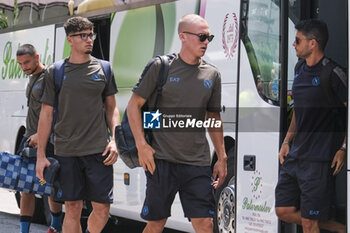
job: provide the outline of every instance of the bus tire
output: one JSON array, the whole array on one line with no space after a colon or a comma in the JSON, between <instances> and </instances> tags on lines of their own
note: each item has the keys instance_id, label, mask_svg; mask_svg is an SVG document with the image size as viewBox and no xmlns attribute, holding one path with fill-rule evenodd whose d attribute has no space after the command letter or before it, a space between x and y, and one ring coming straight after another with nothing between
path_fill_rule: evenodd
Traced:
<instances>
[{"instance_id":1,"label":"bus tire","mask_svg":"<svg viewBox=\"0 0 350 233\"><path fill-rule=\"evenodd\" d=\"M234 154L234 149L232 146L227 152L228 159L227 160L227 174L226 178L224 182L220 187L215 190L215 198L216 206L214 220L214 233L235 233L235 220L234 222L235 215L235 177Z\"/></svg>"}]
</instances>

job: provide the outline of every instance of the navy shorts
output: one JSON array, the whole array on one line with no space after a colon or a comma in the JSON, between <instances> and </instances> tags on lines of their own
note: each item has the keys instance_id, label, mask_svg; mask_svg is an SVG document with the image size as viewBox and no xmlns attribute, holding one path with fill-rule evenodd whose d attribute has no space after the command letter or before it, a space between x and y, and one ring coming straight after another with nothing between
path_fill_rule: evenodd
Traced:
<instances>
[{"instance_id":1,"label":"navy shorts","mask_svg":"<svg viewBox=\"0 0 350 233\"><path fill-rule=\"evenodd\" d=\"M53 197L54 201L71 201L84 200L102 203L113 203L113 166L107 166L103 164L103 160L108 156L102 156L100 152L99 154L90 155L79 157L72 157L54 156L60 162L60 170L57 178L58 182L58 186L55 190L55 193Z\"/></svg>"},{"instance_id":2,"label":"navy shorts","mask_svg":"<svg viewBox=\"0 0 350 233\"><path fill-rule=\"evenodd\" d=\"M278 183L275 191L276 207L288 207L293 206L301 210L301 216L307 219L328 220L330 216L330 211L333 186L333 178L331 166L331 162L326 162L304 161L291 158L287 156L285 161L282 165L280 171Z\"/></svg>"},{"instance_id":3,"label":"navy shorts","mask_svg":"<svg viewBox=\"0 0 350 233\"><path fill-rule=\"evenodd\" d=\"M186 218L202 218L213 217L215 205L214 192L212 184L213 181L211 168L208 166L196 166L172 163L162 160L155 160L156 166L154 174L152 176L147 170L146 174L147 178L146 195L141 214L142 218L149 221L154 221L163 219L171 216L171 206L174 200L176 193L179 192L181 203Z\"/></svg>"}]
</instances>

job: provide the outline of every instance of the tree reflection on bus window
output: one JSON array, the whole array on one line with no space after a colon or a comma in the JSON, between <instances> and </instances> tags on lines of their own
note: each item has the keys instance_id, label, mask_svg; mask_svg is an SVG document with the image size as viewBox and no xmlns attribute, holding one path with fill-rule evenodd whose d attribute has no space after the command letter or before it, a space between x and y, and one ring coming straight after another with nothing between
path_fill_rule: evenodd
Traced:
<instances>
[{"instance_id":1,"label":"tree reflection on bus window","mask_svg":"<svg viewBox=\"0 0 350 233\"><path fill-rule=\"evenodd\" d=\"M248 0L243 2L242 25L242 40L246 49L258 92L262 99L270 104L277 105L279 104L279 80L280 66L279 62L280 44L280 0Z\"/></svg>"}]
</instances>

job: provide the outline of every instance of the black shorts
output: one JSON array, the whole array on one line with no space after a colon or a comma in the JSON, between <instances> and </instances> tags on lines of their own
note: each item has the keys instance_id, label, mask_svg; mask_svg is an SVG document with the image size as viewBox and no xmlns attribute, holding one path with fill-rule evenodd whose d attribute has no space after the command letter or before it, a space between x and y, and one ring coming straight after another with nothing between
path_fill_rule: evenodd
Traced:
<instances>
[{"instance_id":1,"label":"black shorts","mask_svg":"<svg viewBox=\"0 0 350 233\"><path fill-rule=\"evenodd\" d=\"M330 211L333 186L333 179L331 166L330 162L301 161L287 156L285 161L282 165L280 171L278 183L275 191L276 207L286 207L293 206L301 210L301 216L307 219L328 220L330 216Z\"/></svg>"},{"instance_id":2,"label":"black shorts","mask_svg":"<svg viewBox=\"0 0 350 233\"><path fill-rule=\"evenodd\" d=\"M213 217L215 205L212 172L210 166L196 166L172 163L162 160L155 160L156 164L156 168L153 175L146 171L147 180L146 195L141 214L142 218L149 221L154 221L163 219L171 216L171 206L174 200L176 194L178 191L185 216L186 218L202 218Z\"/></svg>"},{"instance_id":3,"label":"black shorts","mask_svg":"<svg viewBox=\"0 0 350 233\"><path fill-rule=\"evenodd\" d=\"M60 167L57 179L58 181L58 186L56 189L53 198L55 202L84 200L102 203L113 203L113 166L107 166L103 164L103 160L108 156L102 156L100 152L99 154L97 154L79 157L72 157L54 156L59 161Z\"/></svg>"},{"instance_id":4,"label":"black shorts","mask_svg":"<svg viewBox=\"0 0 350 233\"><path fill-rule=\"evenodd\" d=\"M52 157L54 154L54 147L52 143L48 142L46 148L46 152L45 152L47 157ZM19 146L16 152L17 155L21 153L19 152L22 152L24 148L24 145L28 139L27 137L23 137Z\"/></svg>"}]
</instances>

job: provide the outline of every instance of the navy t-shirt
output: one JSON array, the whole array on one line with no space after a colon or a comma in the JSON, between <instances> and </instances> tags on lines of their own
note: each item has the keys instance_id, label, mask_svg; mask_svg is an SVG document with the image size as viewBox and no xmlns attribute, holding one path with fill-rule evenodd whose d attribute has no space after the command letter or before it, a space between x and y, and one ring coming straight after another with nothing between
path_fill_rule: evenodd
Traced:
<instances>
[{"instance_id":1,"label":"navy t-shirt","mask_svg":"<svg viewBox=\"0 0 350 233\"><path fill-rule=\"evenodd\" d=\"M296 127L296 133L291 150L289 154L293 158L314 161L328 161L332 160L336 152L342 145L344 138L344 129L341 125L345 125L346 117L340 117L341 110L344 112L343 103L347 101L347 91L345 86L337 74L333 71L330 78L331 88L337 102L337 106L332 106L325 91L321 85L320 73L323 67L321 58L319 63L314 66L310 67L304 62L296 73L292 89L294 100ZM339 121L344 121L343 124L339 124Z\"/></svg>"}]
</instances>

